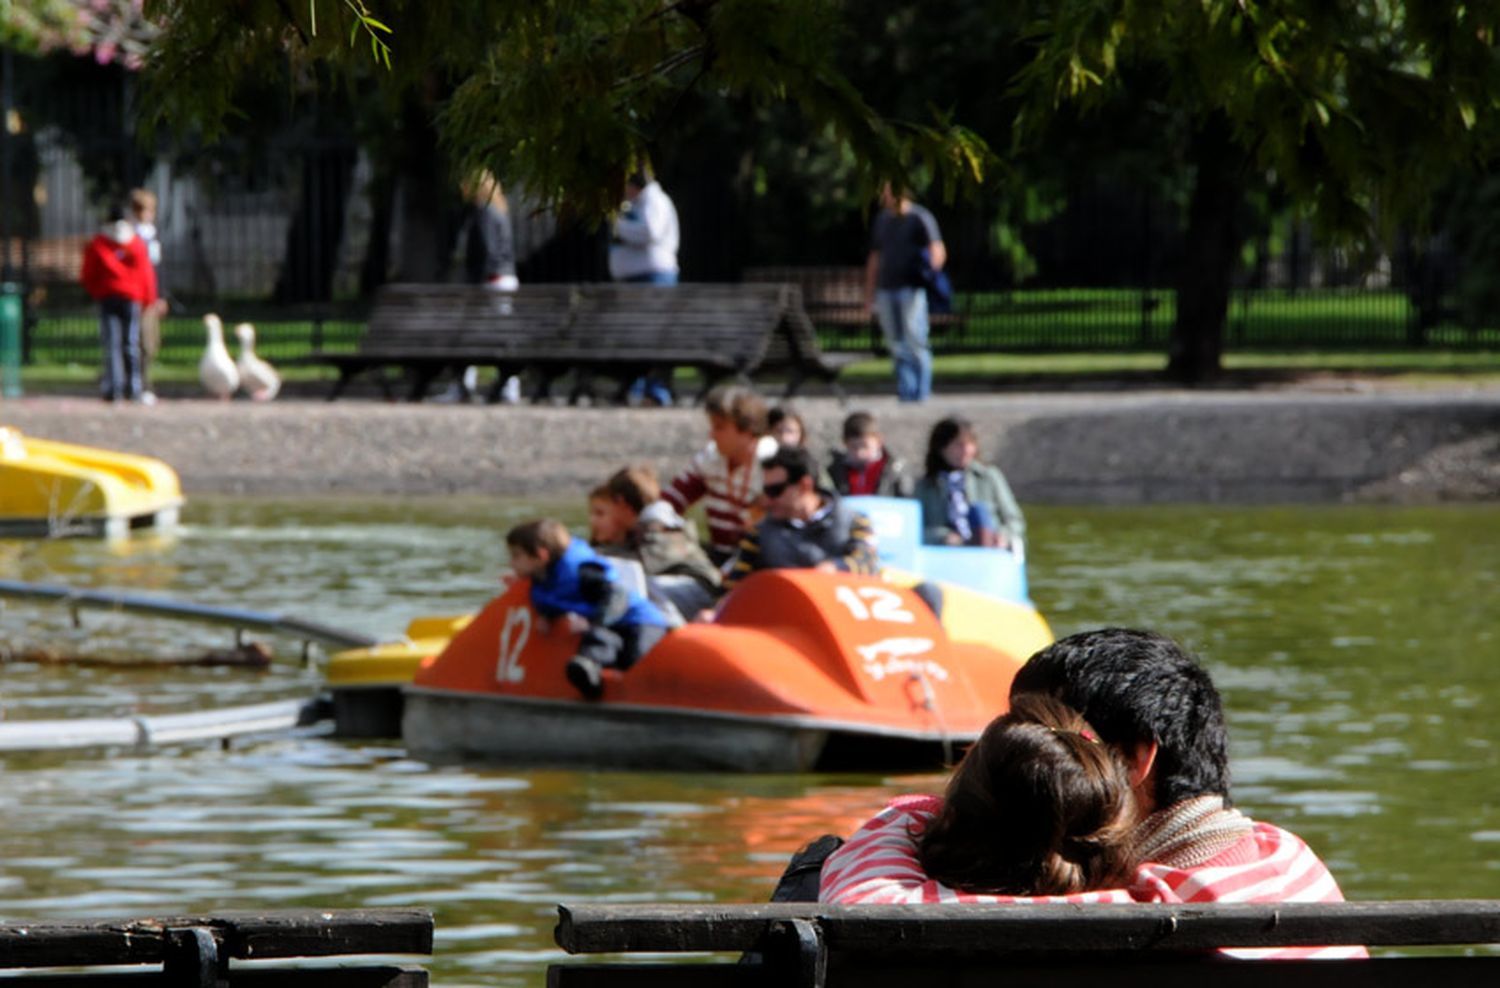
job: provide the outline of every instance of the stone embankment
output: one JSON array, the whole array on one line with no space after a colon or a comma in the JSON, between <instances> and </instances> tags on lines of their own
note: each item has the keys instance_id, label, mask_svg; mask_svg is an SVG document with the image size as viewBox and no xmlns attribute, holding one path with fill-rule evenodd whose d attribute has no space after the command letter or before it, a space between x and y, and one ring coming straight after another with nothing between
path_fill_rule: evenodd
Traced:
<instances>
[{"instance_id":1,"label":"stone embankment","mask_svg":"<svg viewBox=\"0 0 1500 988\"><path fill-rule=\"evenodd\" d=\"M1162 390L1120 392L943 396L923 406L902 406L887 398L858 398L846 407L824 397L798 402L818 448L837 442L841 419L853 407L877 414L890 444L919 469L929 426L943 415L964 414L981 430L983 456L1001 463L1023 503L1123 504L1160 502L1295 503L1350 501L1425 502L1500 498L1500 390L1325 392L1292 389L1194 392ZM154 455L176 467L189 494L306 495L463 494L564 496L585 491L622 463L647 462L670 474L707 440L702 410L424 405L296 400L265 404L165 400L156 407L114 406L79 397L42 397L0 402L0 423L43 437Z\"/></svg>"}]
</instances>

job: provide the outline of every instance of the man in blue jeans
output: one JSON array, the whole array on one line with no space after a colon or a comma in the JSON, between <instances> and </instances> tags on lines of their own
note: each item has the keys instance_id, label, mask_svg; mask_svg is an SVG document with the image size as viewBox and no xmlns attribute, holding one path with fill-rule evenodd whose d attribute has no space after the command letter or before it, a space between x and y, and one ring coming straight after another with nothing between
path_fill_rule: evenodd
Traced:
<instances>
[{"instance_id":1,"label":"man in blue jeans","mask_svg":"<svg viewBox=\"0 0 1500 988\"><path fill-rule=\"evenodd\" d=\"M940 271L947 261L946 250L936 221L929 211L913 202L905 192L897 194L888 183L881 190L881 208L872 225L870 254L867 260L865 302L876 314L895 365L898 399L904 402L921 402L931 395L932 362L924 265Z\"/></svg>"}]
</instances>

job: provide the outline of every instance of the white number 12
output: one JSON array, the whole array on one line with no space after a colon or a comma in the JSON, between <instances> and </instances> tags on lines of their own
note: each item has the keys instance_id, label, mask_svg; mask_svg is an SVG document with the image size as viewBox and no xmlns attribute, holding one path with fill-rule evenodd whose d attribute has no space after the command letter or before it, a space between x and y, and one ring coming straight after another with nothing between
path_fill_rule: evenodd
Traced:
<instances>
[{"instance_id":1,"label":"white number 12","mask_svg":"<svg viewBox=\"0 0 1500 988\"><path fill-rule=\"evenodd\" d=\"M836 591L836 599L848 609L853 617L859 621L873 620L896 623L913 623L916 617L902 606L901 596L885 588L866 586L856 590L847 586L839 586Z\"/></svg>"},{"instance_id":2,"label":"white number 12","mask_svg":"<svg viewBox=\"0 0 1500 988\"><path fill-rule=\"evenodd\" d=\"M499 658L496 669L496 680L501 683L519 683L525 679L525 671L519 661L520 655L528 641L532 625L531 611L525 607L513 607L507 613L499 635Z\"/></svg>"}]
</instances>

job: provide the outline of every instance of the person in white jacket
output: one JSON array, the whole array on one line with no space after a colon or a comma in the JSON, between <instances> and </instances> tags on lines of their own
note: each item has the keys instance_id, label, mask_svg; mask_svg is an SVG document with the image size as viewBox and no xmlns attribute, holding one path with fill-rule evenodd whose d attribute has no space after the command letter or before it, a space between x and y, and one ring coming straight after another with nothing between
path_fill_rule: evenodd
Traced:
<instances>
[{"instance_id":1,"label":"person in white jacket","mask_svg":"<svg viewBox=\"0 0 1500 988\"><path fill-rule=\"evenodd\" d=\"M677 285L679 271L677 259L679 240L678 216L672 200L655 180L640 172L634 172L626 178L626 204L614 226L609 258L610 275L615 281L661 285ZM670 386L660 371L654 370L632 384L630 394L633 399L646 398L658 405L670 406L675 402Z\"/></svg>"},{"instance_id":2,"label":"person in white jacket","mask_svg":"<svg viewBox=\"0 0 1500 988\"><path fill-rule=\"evenodd\" d=\"M627 176L625 208L615 223L609 257L610 275L616 281L670 285L677 284L679 233L678 218L674 203L657 182L639 171Z\"/></svg>"}]
</instances>

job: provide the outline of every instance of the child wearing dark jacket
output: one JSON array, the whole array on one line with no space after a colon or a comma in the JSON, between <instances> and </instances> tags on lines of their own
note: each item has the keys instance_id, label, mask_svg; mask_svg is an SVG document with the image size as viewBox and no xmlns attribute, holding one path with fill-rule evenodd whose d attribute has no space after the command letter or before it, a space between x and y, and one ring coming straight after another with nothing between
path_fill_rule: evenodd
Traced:
<instances>
[{"instance_id":1,"label":"child wearing dark jacket","mask_svg":"<svg viewBox=\"0 0 1500 988\"><path fill-rule=\"evenodd\" d=\"M661 610L645 597L623 585L613 565L581 540L573 539L560 521L541 519L516 526L505 536L515 574L530 579L530 603L542 618L544 631L552 621L562 620L582 635L578 651L564 670L570 683L589 699L597 699L603 694L602 668L611 667L625 672L663 638L670 623Z\"/></svg>"},{"instance_id":2,"label":"child wearing dark jacket","mask_svg":"<svg viewBox=\"0 0 1500 988\"><path fill-rule=\"evenodd\" d=\"M842 428L843 448L832 455L828 469L828 475L834 490L843 496L874 495L896 497L912 496L913 482L903 461L888 450L873 415L867 412L855 412L847 417Z\"/></svg>"}]
</instances>

